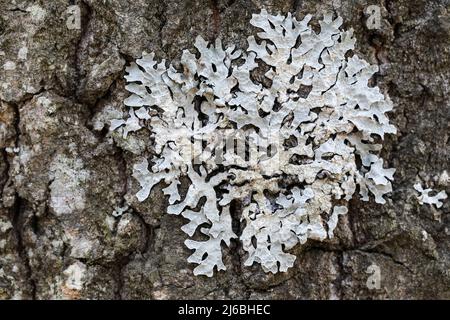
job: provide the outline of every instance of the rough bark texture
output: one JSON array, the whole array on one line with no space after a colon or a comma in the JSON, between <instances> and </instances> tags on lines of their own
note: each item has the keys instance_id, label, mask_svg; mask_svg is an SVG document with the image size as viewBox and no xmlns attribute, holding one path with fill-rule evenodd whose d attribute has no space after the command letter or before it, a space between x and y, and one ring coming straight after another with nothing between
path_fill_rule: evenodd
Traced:
<instances>
[{"instance_id":1,"label":"rough bark texture","mask_svg":"<svg viewBox=\"0 0 450 320\"><path fill-rule=\"evenodd\" d=\"M300 299L409 298L450 298L450 200L440 209L418 203L413 185L417 181L450 194L449 171L450 57L450 2L417 0L379 1L216 0L179 1L175 0L82 0L62 1L0 0L0 299L36 299L81 298L117 299L250 298ZM311 241L294 249L298 260L288 273L265 274L258 265L251 268L242 266L244 254L237 241L224 255L228 270L209 278L192 276L192 267L186 261L190 251L183 245L182 218L165 214L166 201L160 189L140 204L134 196L139 187L130 174L136 151L146 149L135 139L124 140L108 133L109 119L122 108L122 101L127 95L124 89L124 66L139 57L143 51L154 51L158 58L177 59L185 48L192 49L196 34L212 41L216 37L245 49L247 37L255 32L248 22L262 7L271 12L291 12L299 17L309 13L320 15L323 10L334 11L344 18L346 28L354 27L357 40L357 52L369 62L380 65L381 71L374 81L393 99L395 109L390 116L399 133L386 139L383 151L388 166L397 168L393 192L384 206L352 199L348 215L340 218L335 240L323 242ZM381 7L382 23L379 29L367 30L364 9L372 3ZM81 28L69 29L66 24L70 4L81 7ZM371 264L379 267L381 278L379 289L367 285ZM126 203L132 208L120 217L113 217L112 212ZM235 231L239 233L240 226L235 212Z\"/></svg>"}]
</instances>

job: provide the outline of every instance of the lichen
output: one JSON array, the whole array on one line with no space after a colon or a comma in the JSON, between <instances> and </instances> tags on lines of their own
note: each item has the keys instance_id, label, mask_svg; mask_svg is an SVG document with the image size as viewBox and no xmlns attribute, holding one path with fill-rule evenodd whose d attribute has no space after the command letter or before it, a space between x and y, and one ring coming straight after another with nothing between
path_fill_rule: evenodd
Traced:
<instances>
[{"instance_id":1,"label":"lichen","mask_svg":"<svg viewBox=\"0 0 450 320\"><path fill-rule=\"evenodd\" d=\"M435 192L433 189L429 188L424 189L420 183L416 183L415 185L414 183L414 189L420 193L417 197L418 200L420 205L426 204L433 205L433 204L438 208L442 207L443 203L442 199L443 200L447 199L447 195L445 191ZM435 193L435 195L431 197L430 193Z\"/></svg>"},{"instance_id":2,"label":"lichen","mask_svg":"<svg viewBox=\"0 0 450 320\"><path fill-rule=\"evenodd\" d=\"M211 45L198 35L195 44L198 54L183 50L180 70L154 60L154 54L145 54L126 69L127 90L132 94L125 101L128 117L111 121L111 128L126 137L145 127L152 136L154 154L150 159L143 158L133 166L133 176L142 188L136 195L139 201L147 199L154 185L165 182L164 194L168 196L168 214L181 215L190 221L181 229L194 239L187 239L185 245L194 251L187 261L197 264L193 274L212 276L214 269L223 270L222 245L237 237L232 228L230 210L233 200L242 207L241 225L245 226L239 238L247 255L245 266L258 262L266 272L287 271L294 263L296 256L286 252L299 243L304 244L308 239L323 240L332 237L340 215L347 213L346 203L352 198L358 187L361 199L368 202L371 193L377 203L385 203L383 196L393 190L391 184L395 169L384 169L382 158L377 155L385 133L397 133L385 114L393 109L391 101L381 93L378 87L369 86L369 81L378 68L358 57L353 51L355 43L352 30L341 31L342 18L325 15L321 21L319 34L310 26L311 14L299 21L291 16L271 15L263 10L253 16L250 23L263 31L257 33L258 41L252 36L248 38L248 49L244 53L231 46L224 49L220 40ZM184 199L178 193L181 176L187 176L191 183ZM264 66L269 69L264 75L267 81L258 82L253 75ZM198 240L200 233L206 237L206 241Z\"/></svg>"}]
</instances>

